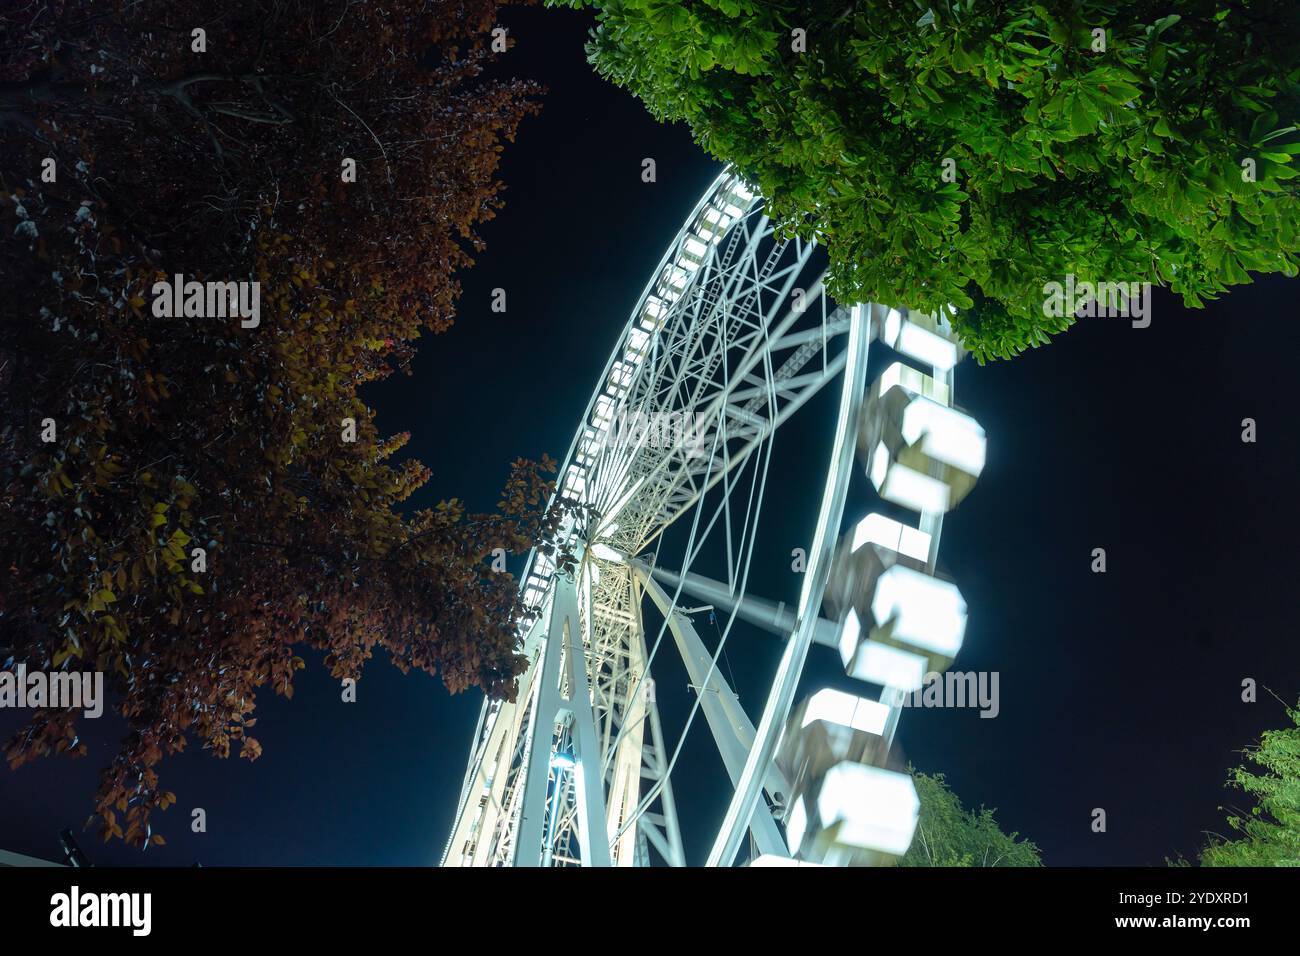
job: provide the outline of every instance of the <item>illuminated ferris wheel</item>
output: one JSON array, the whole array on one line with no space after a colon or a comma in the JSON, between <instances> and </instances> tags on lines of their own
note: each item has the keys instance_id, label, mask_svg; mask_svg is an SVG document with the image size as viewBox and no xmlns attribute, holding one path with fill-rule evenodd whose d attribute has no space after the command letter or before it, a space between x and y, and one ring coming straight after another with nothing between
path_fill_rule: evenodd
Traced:
<instances>
[{"instance_id":1,"label":"illuminated ferris wheel","mask_svg":"<svg viewBox=\"0 0 1300 956\"><path fill-rule=\"evenodd\" d=\"M919 806L909 775L890 765L890 751L904 696L950 664L963 642L966 607L957 587L935 573L942 517L968 493L984 466L984 429L953 405L953 371L963 352L946 318L872 304L834 305L824 293L812 243L777 236L756 193L729 169L710 186L663 257L612 352L561 468L556 496L584 506L560 531L560 541L577 560L570 571L534 550L522 578L524 604L535 614L519 636L529 663L514 701L487 701L480 714L443 864L449 866L582 866L780 864L863 865L889 863L907 851ZM812 528L797 606L790 608L748 592L760 519L766 510L788 512L805 504ZM829 451L803 469L803 488L768 486L774 437L808 419L810 399L838 380L839 399ZM689 736L708 741L721 766L721 813L674 799ZM724 672L761 630L786 643L777 664L744 701ZM835 655L860 693L801 686L809 655ZM858 474L872 486L882 508L844 520L850 483ZM867 351L873 340L891 349L896 360L869 384ZM697 627L705 611L714 626L703 637ZM687 683L655 677L685 671ZM688 846L684 833L709 835Z\"/></svg>"}]
</instances>

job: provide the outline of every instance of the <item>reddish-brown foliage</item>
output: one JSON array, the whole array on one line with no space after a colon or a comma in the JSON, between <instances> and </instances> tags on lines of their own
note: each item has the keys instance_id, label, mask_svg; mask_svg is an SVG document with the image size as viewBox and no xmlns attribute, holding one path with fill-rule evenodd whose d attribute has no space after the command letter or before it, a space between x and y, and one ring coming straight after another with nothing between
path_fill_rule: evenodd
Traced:
<instances>
[{"instance_id":1,"label":"reddish-brown foliage","mask_svg":"<svg viewBox=\"0 0 1300 956\"><path fill-rule=\"evenodd\" d=\"M521 665L514 634L516 583L487 564L492 548L525 549L539 533L553 463L514 462L498 513L470 515L456 499L407 516L398 507L429 475L419 462L385 463L406 438L382 439L357 387L407 365L420 330L446 329L459 291L455 276L480 244L473 230L499 207L498 154L535 103L533 84L484 79L496 6L491 0L354 2L350 0L141 0L52 1L0 13L0 664L105 672L132 731L103 778L96 804L104 835L144 845L151 833L150 812L176 800L157 783L156 764L192 739L217 752L256 758L261 746L248 734L258 687L291 696L296 643L322 649L335 677L355 676L378 645L401 667L440 673L448 687L510 694ZM156 318L151 308L153 282L179 272L190 280L261 281L261 325L242 329L238 319ZM5 752L13 767L47 753L80 750L75 712L41 711ZM357 160L357 183L340 179L344 157ZM57 181L42 182L42 159L57 160ZM57 441L41 442L41 421L56 422ZM356 421L356 442L340 440L345 417ZM193 29L205 29L207 53L192 50ZM195 547L205 548L207 571L195 571Z\"/></svg>"}]
</instances>

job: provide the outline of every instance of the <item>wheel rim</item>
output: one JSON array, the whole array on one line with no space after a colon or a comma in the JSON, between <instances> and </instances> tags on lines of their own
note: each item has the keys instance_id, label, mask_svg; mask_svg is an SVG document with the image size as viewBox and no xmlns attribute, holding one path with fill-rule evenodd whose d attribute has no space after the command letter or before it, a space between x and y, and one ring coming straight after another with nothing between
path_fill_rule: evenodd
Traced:
<instances>
[{"instance_id":1,"label":"wheel rim","mask_svg":"<svg viewBox=\"0 0 1300 956\"><path fill-rule=\"evenodd\" d=\"M850 353L832 346L859 319L827 301L813 259L813 243L777 238L754 191L728 169L707 190L656 268L608 361L560 471L556 497L585 504L585 515L561 530L561 541L581 558L572 583L538 550L529 555L521 585L525 607L537 617L520 635L531 662L516 702L484 702L444 865L567 864L591 854L613 864L686 861L670 776L686 736L698 722L712 730L733 786L752 782L750 800L766 786L770 801L780 800L781 774L754 745L752 723L732 741L725 726L749 722L718 668L718 659L736 617L733 609L715 652L678 630L682 586L670 592L656 582L646 559L668 528L690 515L689 541L677 567L687 574L706 539L725 537L727 587L742 598L763 496L773 435L844 368ZM570 583L576 599L598 757L585 760L586 773L597 763L605 808L584 818L572 755L574 725L557 724L548 742L537 713L546 693L539 676L547 614ZM695 682L696 700L676 742L664 735L653 679L656 657L669 630ZM835 449L822 495L838 494L840 510L852 458ZM732 505L747 468L754 470L738 535L732 525ZM816 536L833 542L840 514L823 503ZM649 595L664 618L657 634L647 634L641 607ZM544 791L527 785L528 768L544 758L550 766ZM761 851L780 839L764 803L765 830L753 830ZM541 853L519 846L521 835L536 836L536 814L543 816ZM802 661L783 661L777 677L794 688ZM816 616L821 590L806 583L802 604ZM769 696L768 709L779 723L789 705ZM609 860L583 831L599 829ZM841 403L839 433L857 410ZM574 678L563 678L559 696L572 695ZM760 738L776 736L760 726Z\"/></svg>"}]
</instances>

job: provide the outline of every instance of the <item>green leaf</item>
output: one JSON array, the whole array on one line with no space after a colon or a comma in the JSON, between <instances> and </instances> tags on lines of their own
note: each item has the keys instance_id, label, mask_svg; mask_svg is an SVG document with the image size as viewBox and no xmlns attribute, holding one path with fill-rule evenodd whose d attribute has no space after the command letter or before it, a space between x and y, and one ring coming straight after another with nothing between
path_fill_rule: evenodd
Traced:
<instances>
[{"instance_id":1,"label":"green leaf","mask_svg":"<svg viewBox=\"0 0 1300 956\"><path fill-rule=\"evenodd\" d=\"M1141 92L1139 88L1123 81L1110 81L1105 84L1107 88L1103 94L1114 103L1121 104L1137 100L1140 96Z\"/></svg>"},{"instance_id":2,"label":"green leaf","mask_svg":"<svg viewBox=\"0 0 1300 956\"><path fill-rule=\"evenodd\" d=\"M1153 27L1152 36L1158 36L1170 27L1177 23L1181 20L1181 16L1176 14L1171 14L1156 21Z\"/></svg>"},{"instance_id":3,"label":"green leaf","mask_svg":"<svg viewBox=\"0 0 1300 956\"><path fill-rule=\"evenodd\" d=\"M1091 132L1095 127L1094 116L1084 95L1076 92L1070 99L1069 116L1071 132L1077 135L1085 135Z\"/></svg>"}]
</instances>

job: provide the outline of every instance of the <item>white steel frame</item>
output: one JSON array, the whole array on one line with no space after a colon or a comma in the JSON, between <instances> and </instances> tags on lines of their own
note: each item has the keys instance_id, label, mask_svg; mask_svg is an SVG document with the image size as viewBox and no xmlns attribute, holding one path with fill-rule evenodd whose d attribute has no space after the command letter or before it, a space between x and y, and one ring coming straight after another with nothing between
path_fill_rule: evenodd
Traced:
<instances>
[{"instance_id":1,"label":"white steel frame","mask_svg":"<svg viewBox=\"0 0 1300 956\"><path fill-rule=\"evenodd\" d=\"M529 623L521 629L521 645L530 662L513 701L486 701L482 707L443 865L646 865L652 862L687 865L670 773L682 742L664 739L652 669L666 629L680 654L701 710L735 792L707 863L729 866L747 834L760 855L788 855L777 823L788 787L772 758L810 645L828 640L820 610L853 462L854 430L864 393L867 348L880 307L832 308L812 267L813 244L777 236L753 190L728 169L707 190L660 263L615 347L560 472L556 497L587 505L589 517L569 521L558 541L578 558L576 574L558 573L553 560L534 550L520 585ZM731 597L723 643L745 601L745 584L775 431L842 372L841 402L814 540L791 636L789 613L747 611L770 619L790 637L757 729L717 668L722 646L710 653L682 606L692 562L710 533L726 537L727 580L708 583ZM699 424L696 445L620 441L617 422L629 412L662 422L686 412ZM648 561L666 527L689 515L689 541L671 592ZM641 612L647 596L665 619L657 638L649 642ZM848 346L831 348L832 340L848 333Z\"/></svg>"}]
</instances>

